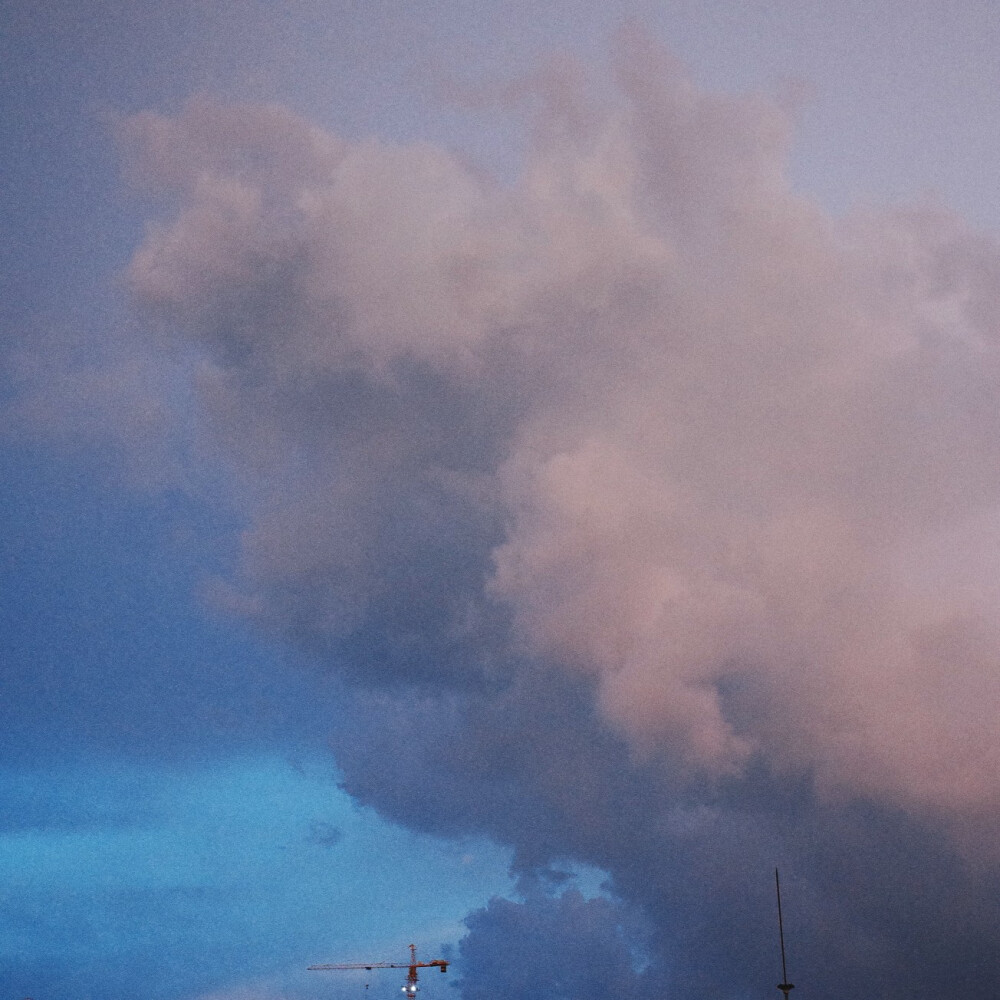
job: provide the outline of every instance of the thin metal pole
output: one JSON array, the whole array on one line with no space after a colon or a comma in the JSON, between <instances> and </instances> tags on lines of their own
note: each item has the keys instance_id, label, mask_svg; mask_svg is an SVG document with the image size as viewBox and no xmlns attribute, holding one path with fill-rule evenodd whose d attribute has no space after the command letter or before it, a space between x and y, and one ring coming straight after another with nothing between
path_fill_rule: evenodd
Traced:
<instances>
[{"instance_id":1,"label":"thin metal pole","mask_svg":"<svg viewBox=\"0 0 1000 1000\"><path fill-rule=\"evenodd\" d=\"M788 982L786 967L785 947L783 933L783 924L781 904L780 883L778 868L776 868L775 873L776 889L779 924L779 935L781 951L783 982L777 985L787 1000L790 990L794 988L794 984Z\"/></svg>"}]
</instances>

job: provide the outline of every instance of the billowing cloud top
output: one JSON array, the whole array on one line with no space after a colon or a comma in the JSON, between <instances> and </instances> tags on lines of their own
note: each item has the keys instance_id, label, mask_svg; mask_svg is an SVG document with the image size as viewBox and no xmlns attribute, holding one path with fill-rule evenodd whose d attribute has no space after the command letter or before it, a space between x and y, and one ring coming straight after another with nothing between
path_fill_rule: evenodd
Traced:
<instances>
[{"instance_id":1,"label":"billowing cloud top","mask_svg":"<svg viewBox=\"0 0 1000 1000\"><path fill-rule=\"evenodd\" d=\"M760 754L778 768L812 773L825 793L873 796L932 810L992 810L997 801L1000 749L994 736L1000 689L996 574L988 550L1000 527L1000 424L996 404L1000 266L995 246L934 206L832 218L790 189L783 172L788 123L771 102L698 93L663 56L634 38L621 46L615 99L595 101L568 65L539 77L531 159L515 185L499 185L440 148L339 141L278 108L226 108L195 101L177 118L141 115L125 126L139 177L176 198L177 214L151 228L130 269L135 297L190 345L201 416L252 498L244 548L249 600L257 614L321 643L354 633L388 604L412 604L411 642L494 647L441 670L451 680L503 655L483 623L501 607L513 620L504 638L520 655L593 677L602 714L634 747L692 775L731 775Z\"/></svg>"}]
</instances>

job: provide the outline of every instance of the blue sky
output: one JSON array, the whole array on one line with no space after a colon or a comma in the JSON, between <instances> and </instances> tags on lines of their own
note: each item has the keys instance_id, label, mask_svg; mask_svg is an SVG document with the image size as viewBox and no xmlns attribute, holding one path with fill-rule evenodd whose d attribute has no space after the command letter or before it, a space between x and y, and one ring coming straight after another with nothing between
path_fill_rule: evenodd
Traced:
<instances>
[{"instance_id":1,"label":"blue sky","mask_svg":"<svg viewBox=\"0 0 1000 1000\"><path fill-rule=\"evenodd\" d=\"M305 974L310 962L447 955L459 976L425 983L428 995L568 996L580 988L581 941L593 990L749 996L774 974L770 873L786 865L791 935L814 996L831 996L859 975L906 995L933 995L960 948L967 996L989 996L997 901L993 709L997 704L995 436L1000 20L990 3L749 2L359 3L11 3L0 11L0 323L2 330L0 725L0 980L11 997L304 997L362 990Z\"/></svg>"},{"instance_id":2,"label":"blue sky","mask_svg":"<svg viewBox=\"0 0 1000 1000\"><path fill-rule=\"evenodd\" d=\"M5 833L3 851L7 881L4 966L27 967L47 992L74 992L83 983L120 979L124 965L156 995L218 988L235 976L244 981L262 978L300 979L299 989L309 988L304 966L344 952L364 959L370 949L394 956L397 937L412 935L414 914L420 913L421 946L433 948L461 933L455 910L478 905L485 889L506 890L503 853L484 843L442 844L378 823L332 789L328 764L249 756L173 769L94 761L4 774L4 799L23 824ZM38 954L38 941L61 942L47 953Z\"/></svg>"}]
</instances>

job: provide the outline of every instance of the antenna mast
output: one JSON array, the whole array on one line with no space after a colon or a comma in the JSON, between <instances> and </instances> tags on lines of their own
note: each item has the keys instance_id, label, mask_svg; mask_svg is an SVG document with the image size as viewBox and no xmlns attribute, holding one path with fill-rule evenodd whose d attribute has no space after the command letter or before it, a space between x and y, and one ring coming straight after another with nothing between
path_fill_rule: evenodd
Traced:
<instances>
[{"instance_id":1,"label":"antenna mast","mask_svg":"<svg viewBox=\"0 0 1000 1000\"><path fill-rule=\"evenodd\" d=\"M782 973L783 981L776 987L783 992L785 1000L789 1000L789 993L794 988L794 984L788 982L786 967L785 947L784 942L779 873L776 867L775 875L777 902L779 926L779 934L782 964Z\"/></svg>"}]
</instances>

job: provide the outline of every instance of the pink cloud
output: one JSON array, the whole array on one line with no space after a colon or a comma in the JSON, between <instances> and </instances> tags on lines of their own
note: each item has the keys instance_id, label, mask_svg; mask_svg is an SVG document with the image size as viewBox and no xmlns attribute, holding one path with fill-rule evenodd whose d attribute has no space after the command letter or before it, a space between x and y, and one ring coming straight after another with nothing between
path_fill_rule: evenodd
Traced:
<instances>
[{"instance_id":1,"label":"pink cloud","mask_svg":"<svg viewBox=\"0 0 1000 1000\"><path fill-rule=\"evenodd\" d=\"M227 108L195 101L177 116L140 115L124 125L134 176L173 199L172 215L151 225L128 273L136 301L187 361L206 451L242 485L230 499L247 517L243 587L264 620L335 637L352 629L405 577L417 589L420 553L450 540L456 509L472 524L501 525L488 569L436 626L468 634L472 604L499 604L513 616L517 651L594 679L603 716L643 756L663 756L690 775L738 773L756 753L778 768L811 773L824 795L875 797L918 810L965 817L996 809L1000 755L994 720L1000 710L1000 611L993 556L982 549L1000 524L997 318L1000 313L999 248L938 206L858 213L840 222L788 186L784 170L790 125L770 100L703 93L640 38L626 38L619 51L616 98L593 101L575 68L545 78L524 174L510 186L483 177L444 149L337 140L280 108Z\"/></svg>"}]
</instances>

